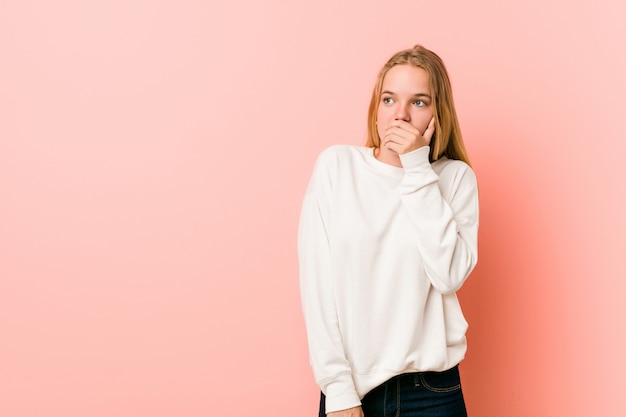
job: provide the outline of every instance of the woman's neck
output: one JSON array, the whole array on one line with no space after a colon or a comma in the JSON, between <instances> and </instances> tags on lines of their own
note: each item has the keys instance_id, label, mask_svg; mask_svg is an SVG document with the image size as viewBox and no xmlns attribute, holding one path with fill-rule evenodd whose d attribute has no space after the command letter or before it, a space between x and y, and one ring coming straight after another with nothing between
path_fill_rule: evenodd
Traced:
<instances>
[{"instance_id":1,"label":"woman's neck","mask_svg":"<svg viewBox=\"0 0 626 417\"><path fill-rule=\"evenodd\" d=\"M387 164L398 167L402 167L402 164L398 154L392 151L385 148L376 147L374 150L374 155L376 159Z\"/></svg>"}]
</instances>

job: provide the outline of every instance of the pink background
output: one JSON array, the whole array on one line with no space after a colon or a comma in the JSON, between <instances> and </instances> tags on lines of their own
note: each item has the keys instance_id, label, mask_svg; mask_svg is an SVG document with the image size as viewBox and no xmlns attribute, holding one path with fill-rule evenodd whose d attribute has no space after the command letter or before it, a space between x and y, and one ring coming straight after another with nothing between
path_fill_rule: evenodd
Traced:
<instances>
[{"instance_id":1,"label":"pink background","mask_svg":"<svg viewBox=\"0 0 626 417\"><path fill-rule=\"evenodd\" d=\"M295 239L301 199L317 153L332 143L364 144L367 104L376 73L391 53L419 42L439 52L450 70L463 132L481 187L480 262L460 295L470 324L468 357L461 366L470 416L623 416L626 412L623 375L626 370L626 256L623 249L626 232L624 117L626 16L619 0L584 2L534 0L457 2L324 0L304 3L283 1L11 0L0 2L0 413L6 417L142 416L315 416L318 393L309 367L299 301Z\"/></svg>"}]
</instances>

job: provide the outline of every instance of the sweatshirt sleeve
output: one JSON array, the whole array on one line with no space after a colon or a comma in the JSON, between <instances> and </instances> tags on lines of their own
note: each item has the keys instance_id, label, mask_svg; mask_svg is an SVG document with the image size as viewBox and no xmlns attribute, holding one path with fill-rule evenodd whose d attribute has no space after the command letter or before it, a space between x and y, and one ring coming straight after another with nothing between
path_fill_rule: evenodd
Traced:
<instances>
[{"instance_id":1,"label":"sweatshirt sleeve","mask_svg":"<svg viewBox=\"0 0 626 417\"><path fill-rule=\"evenodd\" d=\"M329 201L332 184L328 166L320 156L303 201L298 237L298 249L301 297L307 332L311 366L317 383L326 396L326 411L331 412L346 409L360 405L360 401L353 382L351 366L345 355L338 323L331 266L331 248L328 231L329 219Z\"/></svg>"},{"instance_id":2,"label":"sweatshirt sleeve","mask_svg":"<svg viewBox=\"0 0 626 417\"><path fill-rule=\"evenodd\" d=\"M424 147L400 156L406 174L400 186L402 203L408 211L416 230L418 238L418 248L423 259L427 275L434 288L438 291L445 294L458 291L477 263L478 199L477 183L474 173L468 165L460 161L454 161L437 174L428 159L429 147Z\"/></svg>"}]
</instances>

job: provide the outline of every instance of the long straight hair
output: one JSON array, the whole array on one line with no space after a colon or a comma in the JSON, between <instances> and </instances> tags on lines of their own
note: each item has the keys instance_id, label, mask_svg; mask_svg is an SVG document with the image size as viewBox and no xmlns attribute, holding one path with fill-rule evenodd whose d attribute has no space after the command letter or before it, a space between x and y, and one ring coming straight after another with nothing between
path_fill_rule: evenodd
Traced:
<instances>
[{"instance_id":1,"label":"long straight hair","mask_svg":"<svg viewBox=\"0 0 626 417\"><path fill-rule=\"evenodd\" d=\"M435 129L430 145L430 161L433 162L444 156L450 159L460 160L470 165L469 159L463 141L453 100L451 84L445 65L438 55L420 45L416 45L411 49L400 51L391 57L379 72L370 102L368 114L368 133L366 147L379 147L381 141L376 127L378 108L380 104L383 81L389 69L397 65L412 65L423 69L428 73L430 89L432 100Z\"/></svg>"}]
</instances>

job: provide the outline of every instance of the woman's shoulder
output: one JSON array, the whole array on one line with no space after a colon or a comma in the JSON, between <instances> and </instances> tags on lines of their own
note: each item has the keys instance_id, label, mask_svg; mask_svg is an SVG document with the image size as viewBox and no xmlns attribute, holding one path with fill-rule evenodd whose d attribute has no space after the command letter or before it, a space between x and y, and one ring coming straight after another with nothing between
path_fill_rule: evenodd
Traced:
<instances>
[{"instance_id":1,"label":"woman's shoulder","mask_svg":"<svg viewBox=\"0 0 626 417\"><path fill-rule=\"evenodd\" d=\"M369 149L363 146L340 144L337 145L332 145L321 151L318 157L318 164L322 163L345 162L352 160L358 157L361 158L366 154Z\"/></svg>"},{"instance_id":2,"label":"woman's shoulder","mask_svg":"<svg viewBox=\"0 0 626 417\"><path fill-rule=\"evenodd\" d=\"M460 181L476 184L476 177L474 172L470 166L465 162L460 160L450 159L443 157L432 163L432 167L439 177L441 182L446 183L456 183Z\"/></svg>"},{"instance_id":3,"label":"woman's shoulder","mask_svg":"<svg viewBox=\"0 0 626 417\"><path fill-rule=\"evenodd\" d=\"M469 172L473 172L471 167L467 163L463 161L454 159L450 159L444 156L432 163L433 169L440 175L444 172L455 172L460 173Z\"/></svg>"},{"instance_id":4,"label":"woman's shoulder","mask_svg":"<svg viewBox=\"0 0 626 417\"><path fill-rule=\"evenodd\" d=\"M336 144L328 147L321 151L320 156L325 155L347 156L348 157L350 156L363 154L363 152L369 148L362 146L351 145L345 144Z\"/></svg>"}]
</instances>

